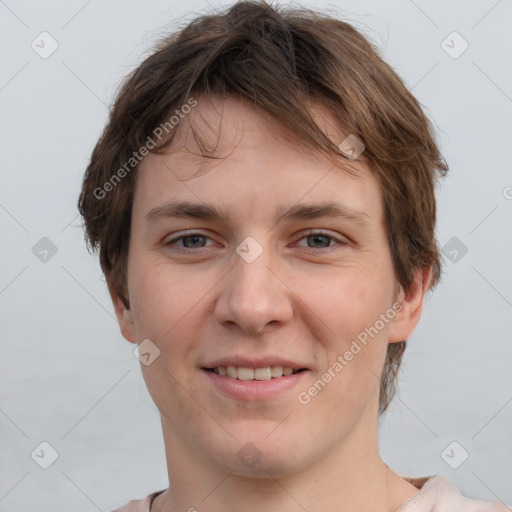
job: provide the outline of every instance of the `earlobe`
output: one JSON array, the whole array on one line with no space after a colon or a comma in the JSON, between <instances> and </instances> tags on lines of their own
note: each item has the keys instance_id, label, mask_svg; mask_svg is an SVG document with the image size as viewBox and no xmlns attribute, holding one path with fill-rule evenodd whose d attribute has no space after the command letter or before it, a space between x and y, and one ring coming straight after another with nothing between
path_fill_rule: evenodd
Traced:
<instances>
[{"instance_id":1,"label":"earlobe","mask_svg":"<svg viewBox=\"0 0 512 512\"><path fill-rule=\"evenodd\" d=\"M116 315L120 328L121 333L126 340L132 343L137 343L136 339L136 335L132 315L132 311L129 309L127 309L124 303L119 296L111 293Z\"/></svg>"},{"instance_id":2,"label":"earlobe","mask_svg":"<svg viewBox=\"0 0 512 512\"><path fill-rule=\"evenodd\" d=\"M420 318L425 297L430 285L431 275L431 267L427 267L419 270L415 273L414 283L406 293L401 287L396 302L400 303L400 307L393 320L390 328L388 342L393 343L401 342L409 338L417 324Z\"/></svg>"}]
</instances>

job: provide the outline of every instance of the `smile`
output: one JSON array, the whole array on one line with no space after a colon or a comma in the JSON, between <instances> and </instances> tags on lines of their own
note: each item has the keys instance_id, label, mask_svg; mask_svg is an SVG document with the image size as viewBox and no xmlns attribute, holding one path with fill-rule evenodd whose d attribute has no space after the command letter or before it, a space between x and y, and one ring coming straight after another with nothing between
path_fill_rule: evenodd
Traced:
<instances>
[{"instance_id":1,"label":"smile","mask_svg":"<svg viewBox=\"0 0 512 512\"><path fill-rule=\"evenodd\" d=\"M275 378L279 378L297 373L304 370L304 369L295 370L289 367L277 366L269 366L257 368L252 368L232 366L221 366L214 368L206 368L207 371L210 371L219 375L228 377L232 379L236 379L246 381L252 380L263 381L269 380Z\"/></svg>"},{"instance_id":2,"label":"smile","mask_svg":"<svg viewBox=\"0 0 512 512\"><path fill-rule=\"evenodd\" d=\"M303 388L305 384L300 384L305 377L311 372L304 368L294 370L290 367L274 366L252 368L233 366L219 366L212 368L202 368L202 373L208 380L209 384L223 395L227 397L245 401L264 401L276 399L280 396L288 396L286 392L290 392L297 387Z\"/></svg>"}]
</instances>

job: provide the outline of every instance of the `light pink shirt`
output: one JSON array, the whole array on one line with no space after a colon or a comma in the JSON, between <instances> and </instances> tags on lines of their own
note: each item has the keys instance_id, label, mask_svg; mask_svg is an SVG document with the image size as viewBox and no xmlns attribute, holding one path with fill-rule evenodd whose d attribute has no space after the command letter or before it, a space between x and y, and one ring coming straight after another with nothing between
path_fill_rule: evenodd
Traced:
<instances>
[{"instance_id":1,"label":"light pink shirt","mask_svg":"<svg viewBox=\"0 0 512 512\"><path fill-rule=\"evenodd\" d=\"M463 496L458 488L442 476L437 475L428 477L416 478L412 478L402 477L420 490L405 502L396 512L512 512L510 508L501 502L470 499ZM150 507L153 499L165 490L161 490L153 493L141 500L132 500L124 506L112 512L150 512Z\"/></svg>"}]
</instances>

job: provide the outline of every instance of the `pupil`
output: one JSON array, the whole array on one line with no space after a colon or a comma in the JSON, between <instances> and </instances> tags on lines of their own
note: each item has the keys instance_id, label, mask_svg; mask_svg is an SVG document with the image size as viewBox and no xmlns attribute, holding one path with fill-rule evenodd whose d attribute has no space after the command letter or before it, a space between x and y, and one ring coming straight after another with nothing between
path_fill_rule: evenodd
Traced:
<instances>
[{"instance_id":1,"label":"pupil","mask_svg":"<svg viewBox=\"0 0 512 512\"><path fill-rule=\"evenodd\" d=\"M185 237L183 240L185 246L189 248L193 247L192 248L197 246L196 244L199 239L204 238L202 235L195 235L193 236ZM187 241L191 241L192 239L192 243L191 244L187 243Z\"/></svg>"},{"instance_id":2,"label":"pupil","mask_svg":"<svg viewBox=\"0 0 512 512\"><path fill-rule=\"evenodd\" d=\"M322 247L325 247L329 245L329 237L325 235L314 235L309 237L310 240L314 240L313 244L319 242ZM326 243L322 243L322 238L324 242L328 242Z\"/></svg>"}]
</instances>

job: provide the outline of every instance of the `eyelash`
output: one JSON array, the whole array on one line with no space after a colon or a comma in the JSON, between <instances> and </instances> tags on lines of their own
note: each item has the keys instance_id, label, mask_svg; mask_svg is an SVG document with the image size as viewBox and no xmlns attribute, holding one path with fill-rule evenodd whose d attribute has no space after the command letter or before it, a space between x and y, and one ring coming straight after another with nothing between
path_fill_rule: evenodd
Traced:
<instances>
[{"instance_id":1,"label":"eyelash","mask_svg":"<svg viewBox=\"0 0 512 512\"><path fill-rule=\"evenodd\" d=\"M306 249L310 249L314 251L319 250L328 251L326 250L331 250L339 246L343 246L348 245L348 242L340 239L327 232L320 230L312 230L302 235L299 241L313 236L324 236L337 243L336 245L318 248L310 247L306 247ZM210 237L200 232L191 231L170 240L163 245L168 246L176 245L178 241L197 236L203 237L210 240ZM190 251L199 253L208 248L205 247L200 247L196 249L176 246L176 250L183 252L190 252Z\"/></svg>"}]
</instances>

